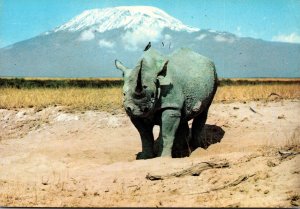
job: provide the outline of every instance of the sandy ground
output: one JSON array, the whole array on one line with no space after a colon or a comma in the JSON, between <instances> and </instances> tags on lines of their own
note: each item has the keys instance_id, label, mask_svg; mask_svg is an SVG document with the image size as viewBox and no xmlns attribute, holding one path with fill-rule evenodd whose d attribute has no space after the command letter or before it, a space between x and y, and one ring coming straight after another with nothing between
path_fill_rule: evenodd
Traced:
<instances>
[{"instance_id":1,"label":"sandy ground","mask_svg":"<svg viewBox=\"0 0 300 209\"><path fill-rule=\"evenodd\" d=\"M207 149L199 148L192 152L190 157L172 159L168 158L156 158L148 160L135 160L135 154L139 152L141 147L138 133L122 110L113 114L95 111L75 112L65 112L62 107L51 107L40 110L30 109L0 110L0 206L92 206L96 207L113 206L138 206L161 207L171 206L192 207L227 207L299 207L300 189L300 100L283 100L265 102L259 101L243 103L218 103L211 106L207 123L203 135L213 143ZM209 168L200 172L182 172L188 169L203 165L203 162L218 163L227 163L227 167ZM146 179L147 175L162 176L159 180ZM154 130L156 137L159 130L156 126Z\"/></svg>"}]
</instances>

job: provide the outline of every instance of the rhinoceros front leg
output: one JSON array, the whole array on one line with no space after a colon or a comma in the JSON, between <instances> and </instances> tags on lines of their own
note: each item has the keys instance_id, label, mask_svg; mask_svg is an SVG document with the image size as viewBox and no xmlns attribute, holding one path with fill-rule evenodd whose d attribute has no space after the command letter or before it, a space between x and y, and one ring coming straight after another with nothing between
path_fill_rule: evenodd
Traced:
<instances>
[{"instance_id":1,"label":"rhinoceros front leg","mask_svg":"<svg viewBox=\"0 0 300 209\"><path fill-rule=\"evenodd\" d=\"M165 156L172 157L172 149L176 133L177 130L180 123L181 115L180 110L173 110L175 109L168 110L168 109L163 111L161 121L161 130L160 128L161 133L160 133L162 140L161 139L162 147L161 145L162 149L161 151L160 149L159 156Z\"/></svg>"},{"instance_id":2,"label":"rhinoceros front leg","mask_svg":"<svg viewBox=\"0 0 300 209\"><path fill-rule=\"evenodd\" d=\"M137 129L140 135L141 140L142 144L142 152L139 152L137 155L136 159L149 159L154 157L154 153L153 149L154 143L153 128L154 124L151 122L144 119L138 118L131 118L131 120L134 125Z\"/></svg>"}]
</instances>

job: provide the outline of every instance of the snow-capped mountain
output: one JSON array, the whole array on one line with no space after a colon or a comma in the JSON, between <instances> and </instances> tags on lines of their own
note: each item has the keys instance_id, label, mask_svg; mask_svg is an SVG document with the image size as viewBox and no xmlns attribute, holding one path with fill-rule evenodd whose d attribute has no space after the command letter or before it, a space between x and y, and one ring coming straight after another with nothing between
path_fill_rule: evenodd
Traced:
<instances>
[{"instance_id":1,"label":"snow-capped mountain","mask_svg":"<svg viewBox=\"0 0 300 209\"><path fill-rule=\"evenodd\" d=\"M148 40L152 40L153 43L163 39L162 32L165 28L173 31L193 33L200 30L186 25L177 19L169 15L165 12L157 8L149 6L121 6L121 7L87 10L83 12L66 23L56 28L52 31L46 32L46 34L61 32L80 32L81 34L79 38L82 41L91 40L95 38L96 33L104 33L110 31L119 29L125 31L126 31L121 37L125 47L130 50L136 50L144 44L148 42ZM114 41L110 40L100 40L100 46L113 46ZM168 35L165 37L168 39Z\"/></svg>"},{"instance_id":2,"label":"snow-capped mountain","mask_svg":"<svg viewBox=\"0 0 300 209\"><path fill-rule=\"evenodd\" d=\"M167 14L167 13L157 8L148 6L121 6L121 7L87 10L81 14L75 17L68 22L54 29L54 32L63 31L67 30L72 32L77 31L88 29L94 32L103 32L115 29L123 28L126 30L131 29L135 30L141 28L150 28L159 29L168 28L175 31L181 31L194 32L199 30L199 29L191 27L185 25L180 21Z\"/></svg>"},{"instance_id":3,"label":"snow-capped mountain","mask_svg":"<svg viewBox=\"0 0 300 209\"><path fill-rule=\"evenodd\" d=\"M266 41L250 38L242 38L230 33L195 28L187 25L158 8L146 6L125 6L120 7L87 10L62 25L35 37L0 49L0 76L28 76L32 77L39 76L46 77L50 76L55 77L121 77L121 72L115 69L114 62L116 58L120 60L129 67L134 67L138 59L142 55L144 47L151 41L153 47L166 55L181 47L187 47L215 61L219 77L300 77L300 44L292 44Z\"/></svg>"}]
</instances>

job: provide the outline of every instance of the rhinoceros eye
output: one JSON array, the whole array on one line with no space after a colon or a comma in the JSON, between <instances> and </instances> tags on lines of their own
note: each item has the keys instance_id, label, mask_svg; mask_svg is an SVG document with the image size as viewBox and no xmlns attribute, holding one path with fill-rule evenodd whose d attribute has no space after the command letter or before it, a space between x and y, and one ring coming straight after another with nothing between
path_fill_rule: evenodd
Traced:
<instances>
[{"instance_id":1,"label":"rhinoceros eye","mask_svg":"<svg viewBox=\"0 0 300 209\"><path fill-rule=\"evenodd\" d=\"M146 89L149 87L145 85L144 84L143 88Z\"/></svg>"}]
</instances>

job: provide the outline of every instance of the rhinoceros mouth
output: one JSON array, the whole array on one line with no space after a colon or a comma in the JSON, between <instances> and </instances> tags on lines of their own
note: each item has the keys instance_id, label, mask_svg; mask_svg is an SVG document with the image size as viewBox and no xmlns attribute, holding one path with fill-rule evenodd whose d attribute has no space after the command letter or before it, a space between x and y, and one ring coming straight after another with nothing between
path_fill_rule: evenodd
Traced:
<instances>
[{"instance_id":1,"label":"rhinoceros mouth","mask_svg":"<svg viewBox=\"0 0 300 209\"><path fill-rule=\"evenodd\" d=\"M150 113L149 112L145 113L143 112L137 113L127 112L127 113L129 117L140 118L144 118L148 117Z\"/></svg>"},{"instance_id":2,"label":"rhinoceros mouth","mask_svg":"<svg viewBox=\"0 0 300 209\"><path fill-rule=\"evenodd\" d=\"M138 107L140 106L132 107L125 107L125 110L127 114L131 117L148 117L154 110L154 106L150 105L152 106L146 106Z\"/></svg>"}]
</instances>

